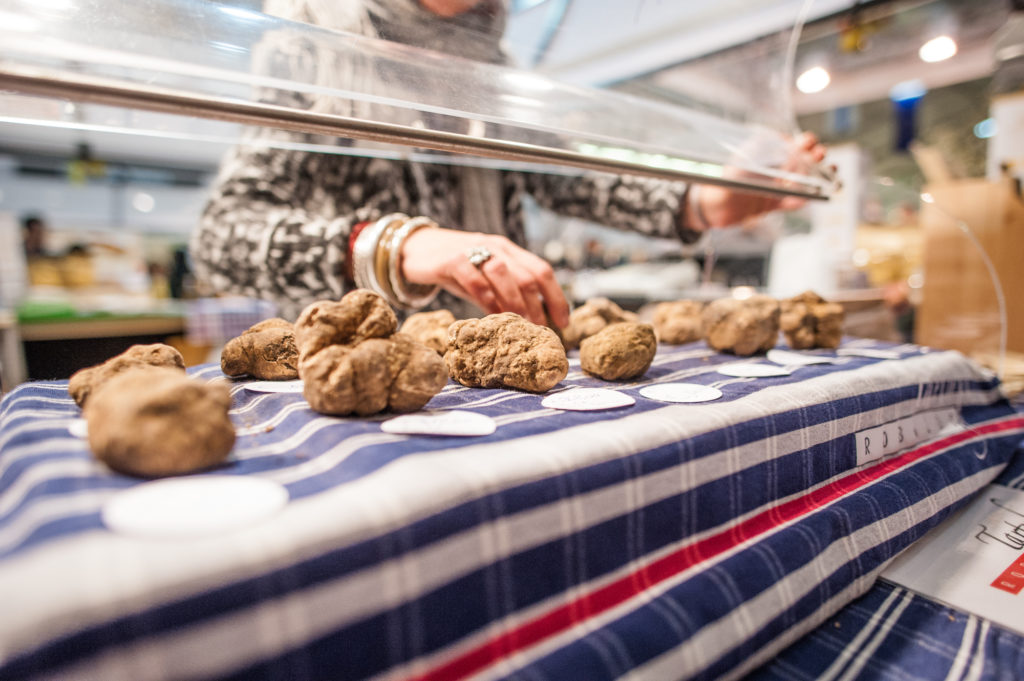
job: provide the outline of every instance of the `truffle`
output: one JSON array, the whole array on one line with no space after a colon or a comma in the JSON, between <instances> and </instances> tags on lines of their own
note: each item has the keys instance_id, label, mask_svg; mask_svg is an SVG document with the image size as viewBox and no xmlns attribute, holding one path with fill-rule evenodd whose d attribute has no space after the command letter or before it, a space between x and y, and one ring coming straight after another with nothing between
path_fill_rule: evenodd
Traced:
<instances>
[{"instance_id":1,"label":"truffle","mask_svg":"<svg viewBox=\"0 0 1024 681\"><path fill-rule=\"evenodd\" d=\"M382 297L366 289L356 289L348 293L339 301L318 301L306 307L295 324L295 338L300 357L311 355L330 345L343 344L356 344L367 338L387 338L396 331L398 324L395 313Z\"/></svg>"},{"instance_id":2,"label":"truffle","mask_svg":"<svg viewBox=\"0 0 1024 681\"><path fill-rule=\"evenodd\" d=\"M568 374L568 361L565 350L554 331L547 327L534 324L515 313L506 312L487 316L483 318L457 321L448 329L448 350L444 357L451 377L465 386L490 388L509 387L537 393L547 392Z\"/></svg>"},{"instance_id":3,"label":"truffle","mask_svg":"<svg viewBox=\"0 0 1024 681\"><path fill-rule=\"evenodd\" d=\"M315 411L326 414L343 415L353 413L366 416L389 409L396 412L414 411L423 407L447 383L447 374L443 360L436 352L401 333L397 333L388 338L370 338L353 345L331 345L312 355L304 357L300 363L299 371L304 383L304 396Z\"/></svg>"},{"instance_id":4,"label":"truffle","mask_svg":"<svg viewBox=\"0 0 1024 681\"><path fill-rule=\"evenodd\" d=\"M221 354L221 369L226 375L234 377L247 375L264 380L288 380L297 378L298 353L295 342L294 327L292 323L280 318L272 318L258 323L227 343Z\"/></svg>"},{"instance_id":5,"label":"truffle","mask_svg":"<svg viewBox=\"0 0 1024 681\"><path fill-rule=\"evenodd\" d=\"M794 349L827 348L837 348L840 344L844 312L840 304L827 301L812 291L807 291L799 295L780 301L780 327L790 347Z\"/></svg>"},{"instance_id":6,"label":"truffle","mask_svg":"<svg viewBox=\"0 0 1024 681\"><path fill-rule=\"evenodd\" d=\"M709 346L718 351L744 356L748 356L771 349L776 343L779 331L779 305L775 299L765 296L756 296L743 300L725 298L714 301L706 306L702 314L704 336Z\"/></svg>"},{"instance_id":7,"label":"truffle","mask_svg":"<svg viewBox=\"0 0 1024 681\"><path fill-rule=\"evenodd\" d=\"M654 328L648 324L625 322L608 325L601 331L583 340L580 347L580 357L581 367L585 372L606 380L630 379L643 375L650 366L656 353L657 345Z\"/></svg>"},{"instance_id":8,"label":"truffle","mask_svg":"<svg viewBox=\"0 0 1024 681\"><path fill-rule=\"evenodd\" d=\"M115 376L130 369L154 366L173 368L185 372L184 359L178 350L168 345L157 343L146 345L133 345L124 352L109 359L101 364L79 370L70 377L68 388L69 393L79 407L84 407L91 394L97 390L101 385Z\"/></svg>"},{"instance_id":9,"label":"truffle","mask_svg":"<svg viewBox=\"0 0 1024 681\"><path fill-rule=\"evenodd\" d=\"M352 414L369 415L388 409L398 412L413 411L423 407L447 382L445 363L437 352L401 333L395 333L397 318L383 299L375 293L360 289L348 293L338 302L318 302L306 307L294 326L299 354L298 374L303 381L303 393L311 408L322 413L336 415Z\"/></svg>"},{"instance_id":10,"label":"truffle","mask_svg":"<svg viewBox=\"0 0 1024 681\"><path fill-rule=\"evenodd\" d=\"M671 344L682 344L700 340L702 336L702 319L701 314L704 306L702 302L687 300L677 300L679 301L659 303L655 308L653 318L654 329L659 340L664 343Z\"/></svg>"},{"instance_id":11,"label":"truffle","mask_svg":"<svg viewBox=\"0 0 1024 681\"><path fill-rule=\"evenodd\" d=\"M589 300L570 314L569 324L562 332L564 346L568 349L579 347L581 341L586 338L597 333L610 324L620 322L637 322L637 317L634 313L626 311L607 298L594 298Z\"/></svg>"},{"instance_id":12,"label":"truffle","mask_svg":"<svg viewBox=\"0 0 1024 681\"><path fill-rule=\"evenodd\" d=\"M410 315L401 326L400 332L409 336L415 340L443 355L447 349L448 327L455 322L455 316L448 310L437 310L428 312L421 312Z\"/></svg>"},{"instance_id":13,"label":"truffle","mask_svg":"<svg viewBox=\"0 0 1024 681\"><path fill-rule=\"evenodd\" d=\"M231 397L228 387L221 383L203 383L171 368L147 366L128 370L112 378L97 389L86 404L84 415L88 425L88 442L95 456L117 472L144 477L156 477L187 473L212 467L224 461L235 443L235 432L229 417Z\"/></svg>"}]
</instances>

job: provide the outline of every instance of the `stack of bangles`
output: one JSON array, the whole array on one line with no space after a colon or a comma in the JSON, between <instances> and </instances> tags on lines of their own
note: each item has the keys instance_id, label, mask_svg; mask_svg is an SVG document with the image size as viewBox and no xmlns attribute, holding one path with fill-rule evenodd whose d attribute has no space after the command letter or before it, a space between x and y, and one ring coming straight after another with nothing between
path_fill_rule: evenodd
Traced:
<instances>
[{"instance_id":1,"label":"stack of bangles","mask_svg":"<svg viewBox=\"0 0 1024 681\"><path fill-rule=\"evenodd\" d=\"M352 278L358 287L371 290L382 296L393 306L408 310L419 309L430 303L438 294L439 286L409 283L402 275L401 250L407 238L418 229L426 227L438 227L437 223L427 217L413 217L400 213L391 213L373 222L361 223L353 228L349 243L349 252Z\"/></svg>"}]
</instances>

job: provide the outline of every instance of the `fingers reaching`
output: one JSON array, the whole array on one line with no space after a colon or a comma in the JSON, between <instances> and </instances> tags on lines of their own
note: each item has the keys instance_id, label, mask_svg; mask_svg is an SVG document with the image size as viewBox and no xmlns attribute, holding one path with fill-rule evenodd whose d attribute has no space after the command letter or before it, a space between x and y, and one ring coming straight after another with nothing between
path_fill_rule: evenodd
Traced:
<instances>
[{"instance_id":1,"label":"fingers reaching","mask_svg":"<svg viewBox=\"0 0 1024 681\"><path fill-rule=\"evenodd\" d=\"M568 323L568 304L549 264L542 259L501 236L442 229L423 229L411 235L404 245L401 261L404 276L413 283L438 284L457 295L473 301L488 313L507 311L515 312L538 324L546 324L545 306L555 325L563 326Z\"/></svg>"}]
</instances>

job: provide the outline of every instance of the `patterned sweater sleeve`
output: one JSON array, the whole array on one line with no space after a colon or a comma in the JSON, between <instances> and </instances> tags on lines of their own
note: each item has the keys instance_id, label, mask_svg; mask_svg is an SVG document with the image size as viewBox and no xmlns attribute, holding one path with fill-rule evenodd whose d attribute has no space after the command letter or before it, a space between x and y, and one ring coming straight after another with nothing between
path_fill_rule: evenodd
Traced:
<instances>
[{"instance_id":1,"label":"patterned sweater sleeve","mask_svg":"<svg viewBox=\"0 0 1024 681\"><path fill-rule=\"evenodd\" d=\"M224 166L191 244L197 274L215 289L276 301L284 314L293 314L310 301L326 298L338 299L345 291L348 237L354 224L397 210L408 210L409 201L402 190L404 175L401 162L342 155L310 153L272 148L246 146L235 150Z\"/></svg>"},{"instance_id":2,"label":"patterned sweater sleeve","mask_svg":"<svg viewBox=\"0 0 1024 681\"><path fill-rule=\"evenodd\" d=\"M570 176L535 173L522 173L519 182L542 207L564 216L588 220L618 229L633 231L653 237L676 238L687 244L696 242L703 233L684 223L685 207L689 186L682 182L673 182L635 176L590 173L580 176Z\"/></svg>"}]
</instances>

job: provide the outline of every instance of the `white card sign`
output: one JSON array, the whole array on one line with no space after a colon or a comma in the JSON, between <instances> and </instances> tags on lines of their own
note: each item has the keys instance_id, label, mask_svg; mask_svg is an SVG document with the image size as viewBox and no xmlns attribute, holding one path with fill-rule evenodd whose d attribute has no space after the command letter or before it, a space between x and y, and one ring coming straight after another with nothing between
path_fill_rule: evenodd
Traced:
<instances>
[{"instance_id":1,"label":"white card sign","mask_svg":"<svg viewBox=\"0 0 1024 681\"><path fill-rule=\"evenodd\" d=\"M931 598L999 624L1024 636L1024 495L1023 491L993 484L983 489L968 506L934 529L896 558L883 573L882 577Z\"/></svg>"},{"instance_id":2,"label":"white card sign","mask_svg":"<svg viewBox=\"0 0 1024 681\"><path fill-rule=\"evenodd\" d=\"M922 412L875 427L861 431L856 434L856 461L858 466L878 460L888 455L910 448L937 436L942 432L951 433L964 428L962 421L956 409L945 408Z\"/></svg>"},{"instance_id":3,"label":"white card sign","mask_svg":"<svg viewBox=\"0 0 1024 681\"><path fill-rule=\"evenodd\" d=\"M261 478L223 475L202 475L170 478L142 483L114 494L103 506L102 517L104 524L113 531L132 536L157 539L184 539L240 529L262 521L285 506L289 498L287 490L278 483Z\"/></svg>"},{"instance_id":4,"label":"white card sign","mask_svg":"<svg viewBox=\"0 0 1024 681\"><path fill-rule=\"evenodd\" d=\"M565 390L546 396L541 403L543 407L571 411L595 411L619 408L635 404L635 399L629 395L618 391L602 388L578 388Z\"/></svg>"},{"instance_id":5,"label":"white card sign","mask_svg":"<svg viewBox=\"0 0 1024 681\"><path fill-rule=\"evenodd\" d=\"M258 381L245 384L245 389L252 392L271 393L302 393L303 389L303 382L300 380L292 380L288 381Z\"/></svg>"},{"instance_id":6,"label":"white card sign","mask_svg":"<svg viewBox=\"0 0 1024 681\"><path fill-rule=\"evenodd\" d=\"M753 378L790 376L792 374L791 370L785 367L773 364L753 363L732 363L715 367L717 372L727 376Z\"/></svg>"},{"instance_id":7,"label":"white card sign","mask_svg":"<svg viewBox=\"0 0 1024 681\"><path fill-rule=\"evenodd\" d=\"M779 349L772 349L767 352L766 357L770 361L783 366L805 366L817 364L829 364L835 362L835 358L823 355L809 354Z\"/></svg>"},{"instance_id":8,"label":"white card sign","mask_svg":"<svg viewBox=\"0 0 1024 681\"><path fill-rule=\"evenodd\" d=\"M640 394L646 398L664 402L679 403L697 403L715 400L722 397L722 392L716 388L699 384L685 383L665 383L646 386L640 389Z\"/></svg>"},{"instance_id":9,"label":"white card sign","mask_svg":"<svg viewBox=\"0 0 1024 681\"><path fill-rule=\"evenodd\" d=\"M497 427L495 420L484 414L462 410L451 410L408 414L396 417L383 422L380 429L384 432L394 434L452 436L460 436L464 437L489 435L495 432Z\"/></svg>"}]
</instances>

